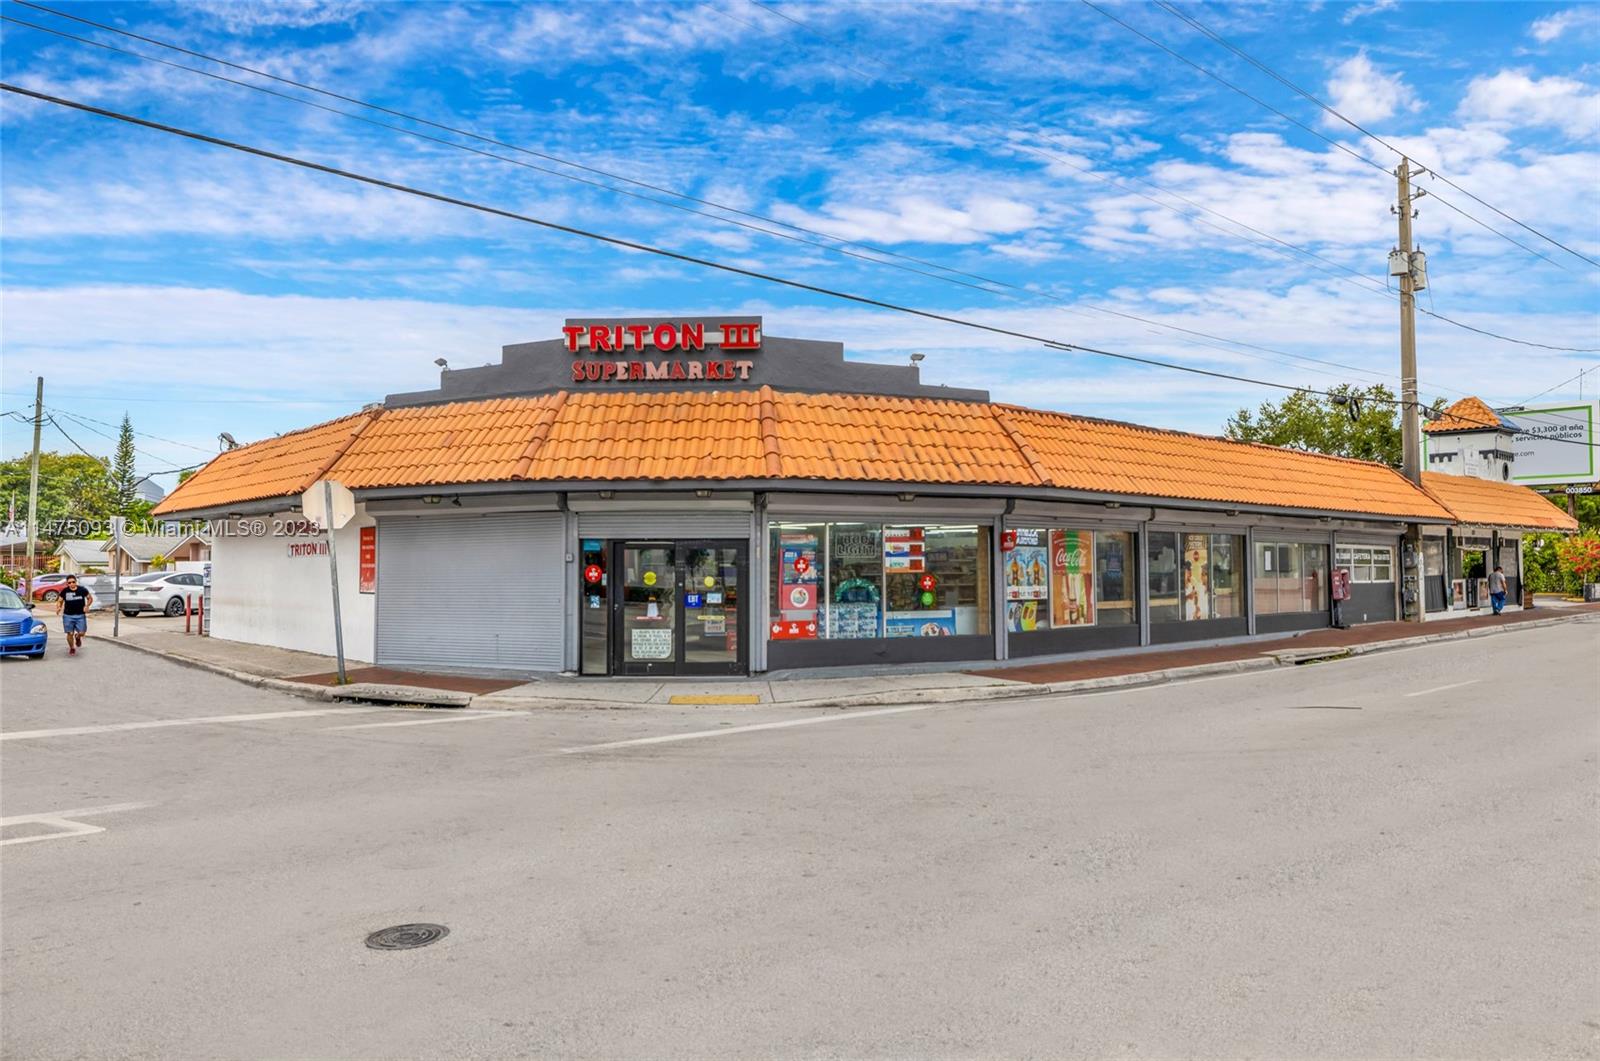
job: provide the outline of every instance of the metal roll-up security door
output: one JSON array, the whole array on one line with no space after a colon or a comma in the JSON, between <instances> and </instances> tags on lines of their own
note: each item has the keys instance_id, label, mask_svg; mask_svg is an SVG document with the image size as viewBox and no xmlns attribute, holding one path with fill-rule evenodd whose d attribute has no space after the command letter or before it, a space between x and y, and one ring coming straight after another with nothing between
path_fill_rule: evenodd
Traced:
<instances>
[{"instance_id":1,"label":"metal roll-up security door","mask_svg":"<svg viewBox=\"0 0 1600 1061\"><path fill-rule=\"evenodd\" d=\"M752 534L753 515L751 511L708 510L685 512L620 511L614 512L579 512L578 517L579 537L596 539L672 540L677 539L731 539L748 540Z\"/></svg>"},{"instance_id":2,"label":"metal roll-up security door","mask_svg":"<svg viewBox=\"0 0 1600 1061\"><path fill-rule=\"evenodd\" d=\"M493 668L520 671L560 671L563 663L563 575L565 570L562 514L558 513L516 513L473 516L385 517L378 521L378 561L376 655L378 664L415 667Z\"/></svg>"}]
</instances>

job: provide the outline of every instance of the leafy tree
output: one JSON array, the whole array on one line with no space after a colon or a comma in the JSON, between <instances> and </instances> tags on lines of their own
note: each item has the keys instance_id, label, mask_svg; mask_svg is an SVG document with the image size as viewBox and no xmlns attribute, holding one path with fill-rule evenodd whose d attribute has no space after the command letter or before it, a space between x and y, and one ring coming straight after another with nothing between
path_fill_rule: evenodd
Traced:
<instances>
[{"instance_id":1,"label":"leafy tree","mask_svg":"<svg viewBox=\"0 0 1600 1061\"><path fill-rule=\"evenodd\" d=\"M1255 412L1243 408L1226 423L1225 434L1230 438L1385 463L1398 468L1402 460L1401 426L1394 393L1380 384L1367 388L1339 385L1330 389L1330 397L1295 391L1280 402L1263 402ZM1349 404L1335 403L1334 396L1357 401L1360 414L1352 421Z\"/></svg>"},{"instance_id":2,"label":"leafy tree","mask_svg":"<svg viewBox=\"0 0 1600 1061\"><path fill-rule=\"evenodd\" d=\"M115 452L109 473L109 480L114 499L113 504L118 514L128 516L130 508L137 499L136 487L139 480L135 470L134 436L130 417L125 413L120 428Z\"/></svg>"},{"instance_id":3,"label":"leafy tree","mask_svg":"<svg viewBox=\"0 0 1600 1061\"><path fill-rule=\"evenodd\" d=\"M1575 594L1581 591L1581 586L1574 572L1562 566L1559 551L1562 538L1558 536L1530 534L1523 536L1523 570L1528 587L1536 592L1560 592ZM1600 534L1600 496L1591 495L1574 497L1574 509L1581 533L1589 535ZM1564 508L1565 498L1555 498L1554 502Z\"/></svg>"},{"instance_id":4,"label":"leafy tree","mask_svg":"<svg viewBox=\"0 0 1600 1061\"><path fill-rule=\"evenodd\" d=\"M197 469L190 469L179 472L177 481L180 485L182 483L195 474Z\"/></svg>"},{"instance_id":5,"label":"leafy tree","mask_svg":"<svg viewBox=\"0 0 1600 1061\"><path fill-rule=\"evenodd\" d=\"M1556 548L1561 570L1568 575L1569 585L1574 581L1580 584L1600 581L1600 534L1588 533L1563 539Z\"/></svg>"},{"instance_id":6,"label":"leafy tree","mask_svg":"<svg viewBox=\"0 0 1600 1061\"><path fill-rule=\"evenodd\" d=\"M50 451L40 454L38 513L41 538L56 539L67 537L104 537L110 515L117 514L114 494L103 463L96 458L80 454L62 454ZM29 458L25 455L0 463L0 494L7 498L16 493L19 521L25 520L29 481ZM63 526L66 520L84 521L77 527Z\"/></svg>"}]
</instances>

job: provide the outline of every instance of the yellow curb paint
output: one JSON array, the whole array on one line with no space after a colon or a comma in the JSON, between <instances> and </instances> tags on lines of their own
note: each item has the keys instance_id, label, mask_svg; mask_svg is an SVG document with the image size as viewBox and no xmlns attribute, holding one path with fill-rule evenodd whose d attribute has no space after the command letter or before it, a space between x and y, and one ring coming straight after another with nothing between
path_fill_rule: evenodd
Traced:
<instances>
[{"instance_id":1,"label":"yellow curb paint","mask_svg":"<svg viewBox=\"0 0 1600 1061\"><path fill-rule=\"evenodd\" d=\"M748 704L757 704L761 702L758 694L725 694L700 696L694 695L672 695L668 702L672 704L721 705Z\"/></svg>"}]
</instances>

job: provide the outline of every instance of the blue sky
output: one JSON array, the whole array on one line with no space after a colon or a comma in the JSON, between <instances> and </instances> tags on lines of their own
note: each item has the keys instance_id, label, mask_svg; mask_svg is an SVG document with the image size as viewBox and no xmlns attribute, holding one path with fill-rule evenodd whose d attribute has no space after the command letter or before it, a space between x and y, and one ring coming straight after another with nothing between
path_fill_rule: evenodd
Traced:
<instances>
[{"instance_id":1,"label":"blue sky","mask_svg":"<svg viewBox=\"0 0 1600 1061\"><path fill-rule=\"evenodd\" d=\"M1396 158L1153 3L1107 5L1116 17L1349 149L1347 153L1210 79L1082 3L401 4L361 2L65 4L46 5L573 162L1010 285L986 292L764 234L5 23L3 73L23 86L531 214L812 282L1099 347L1297 385L1395 381L1398 308L1381 290L1394 234L1393 180L1351 153L1392 168ZM990 389L999 400L1215 433L1232 410L1278 395L1260 388L1043 349L717 274L254 159L7 95L3 103L3 408L25 408L37 373L77 442L105 453L110 423L133 414L144 471L189 465L215 452L218 432L255 440L435 382L437 356L459 367L498 360L500 345L555 336L568 315L762 313L772 334L843 340L851 357L892 362L922 350L925 380ZM1593 258L1600 250L1600 6L1564 4L1405 4L1193 4L1179 9L1476 195ZM1415 227L1432 280L1421 306L1483 329L1561 347L1600 347L1600 271L1426 177L1418 183L1553 259L1545 262L1425 197ZM1505 344L1423 316L1418 330L1423 396L1517 402L1600 363L1600 356ZM5 15L247 80L260 80L6 1ZM0 446L10 456L27 446L27 427L6 420ZM614 180L503 150L523 162L614 185ZM461 138L369 111L366 116L457 141ZM1278 250L1262 233L1319 257Z\"/></svg>"}]
</instances>

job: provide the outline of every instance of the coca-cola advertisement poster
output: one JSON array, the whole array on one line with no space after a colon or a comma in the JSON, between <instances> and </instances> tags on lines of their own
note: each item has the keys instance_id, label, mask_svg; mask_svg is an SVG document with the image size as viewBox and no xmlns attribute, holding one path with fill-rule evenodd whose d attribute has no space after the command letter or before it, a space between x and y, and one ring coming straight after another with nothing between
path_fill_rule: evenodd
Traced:
<instances>
[{"instance_id":1,"label":"coca-cola advertisement poster","mask_svg":"<svg viewBox=\"0 0 1600 1061\"><path fill-rule=\"evenodd\" d=\"M1051 626L1056 627L1094 624L1093 535L1088 531L1051 530L1050 535L1052 601Z\"/></svg>"}]
</instances>

